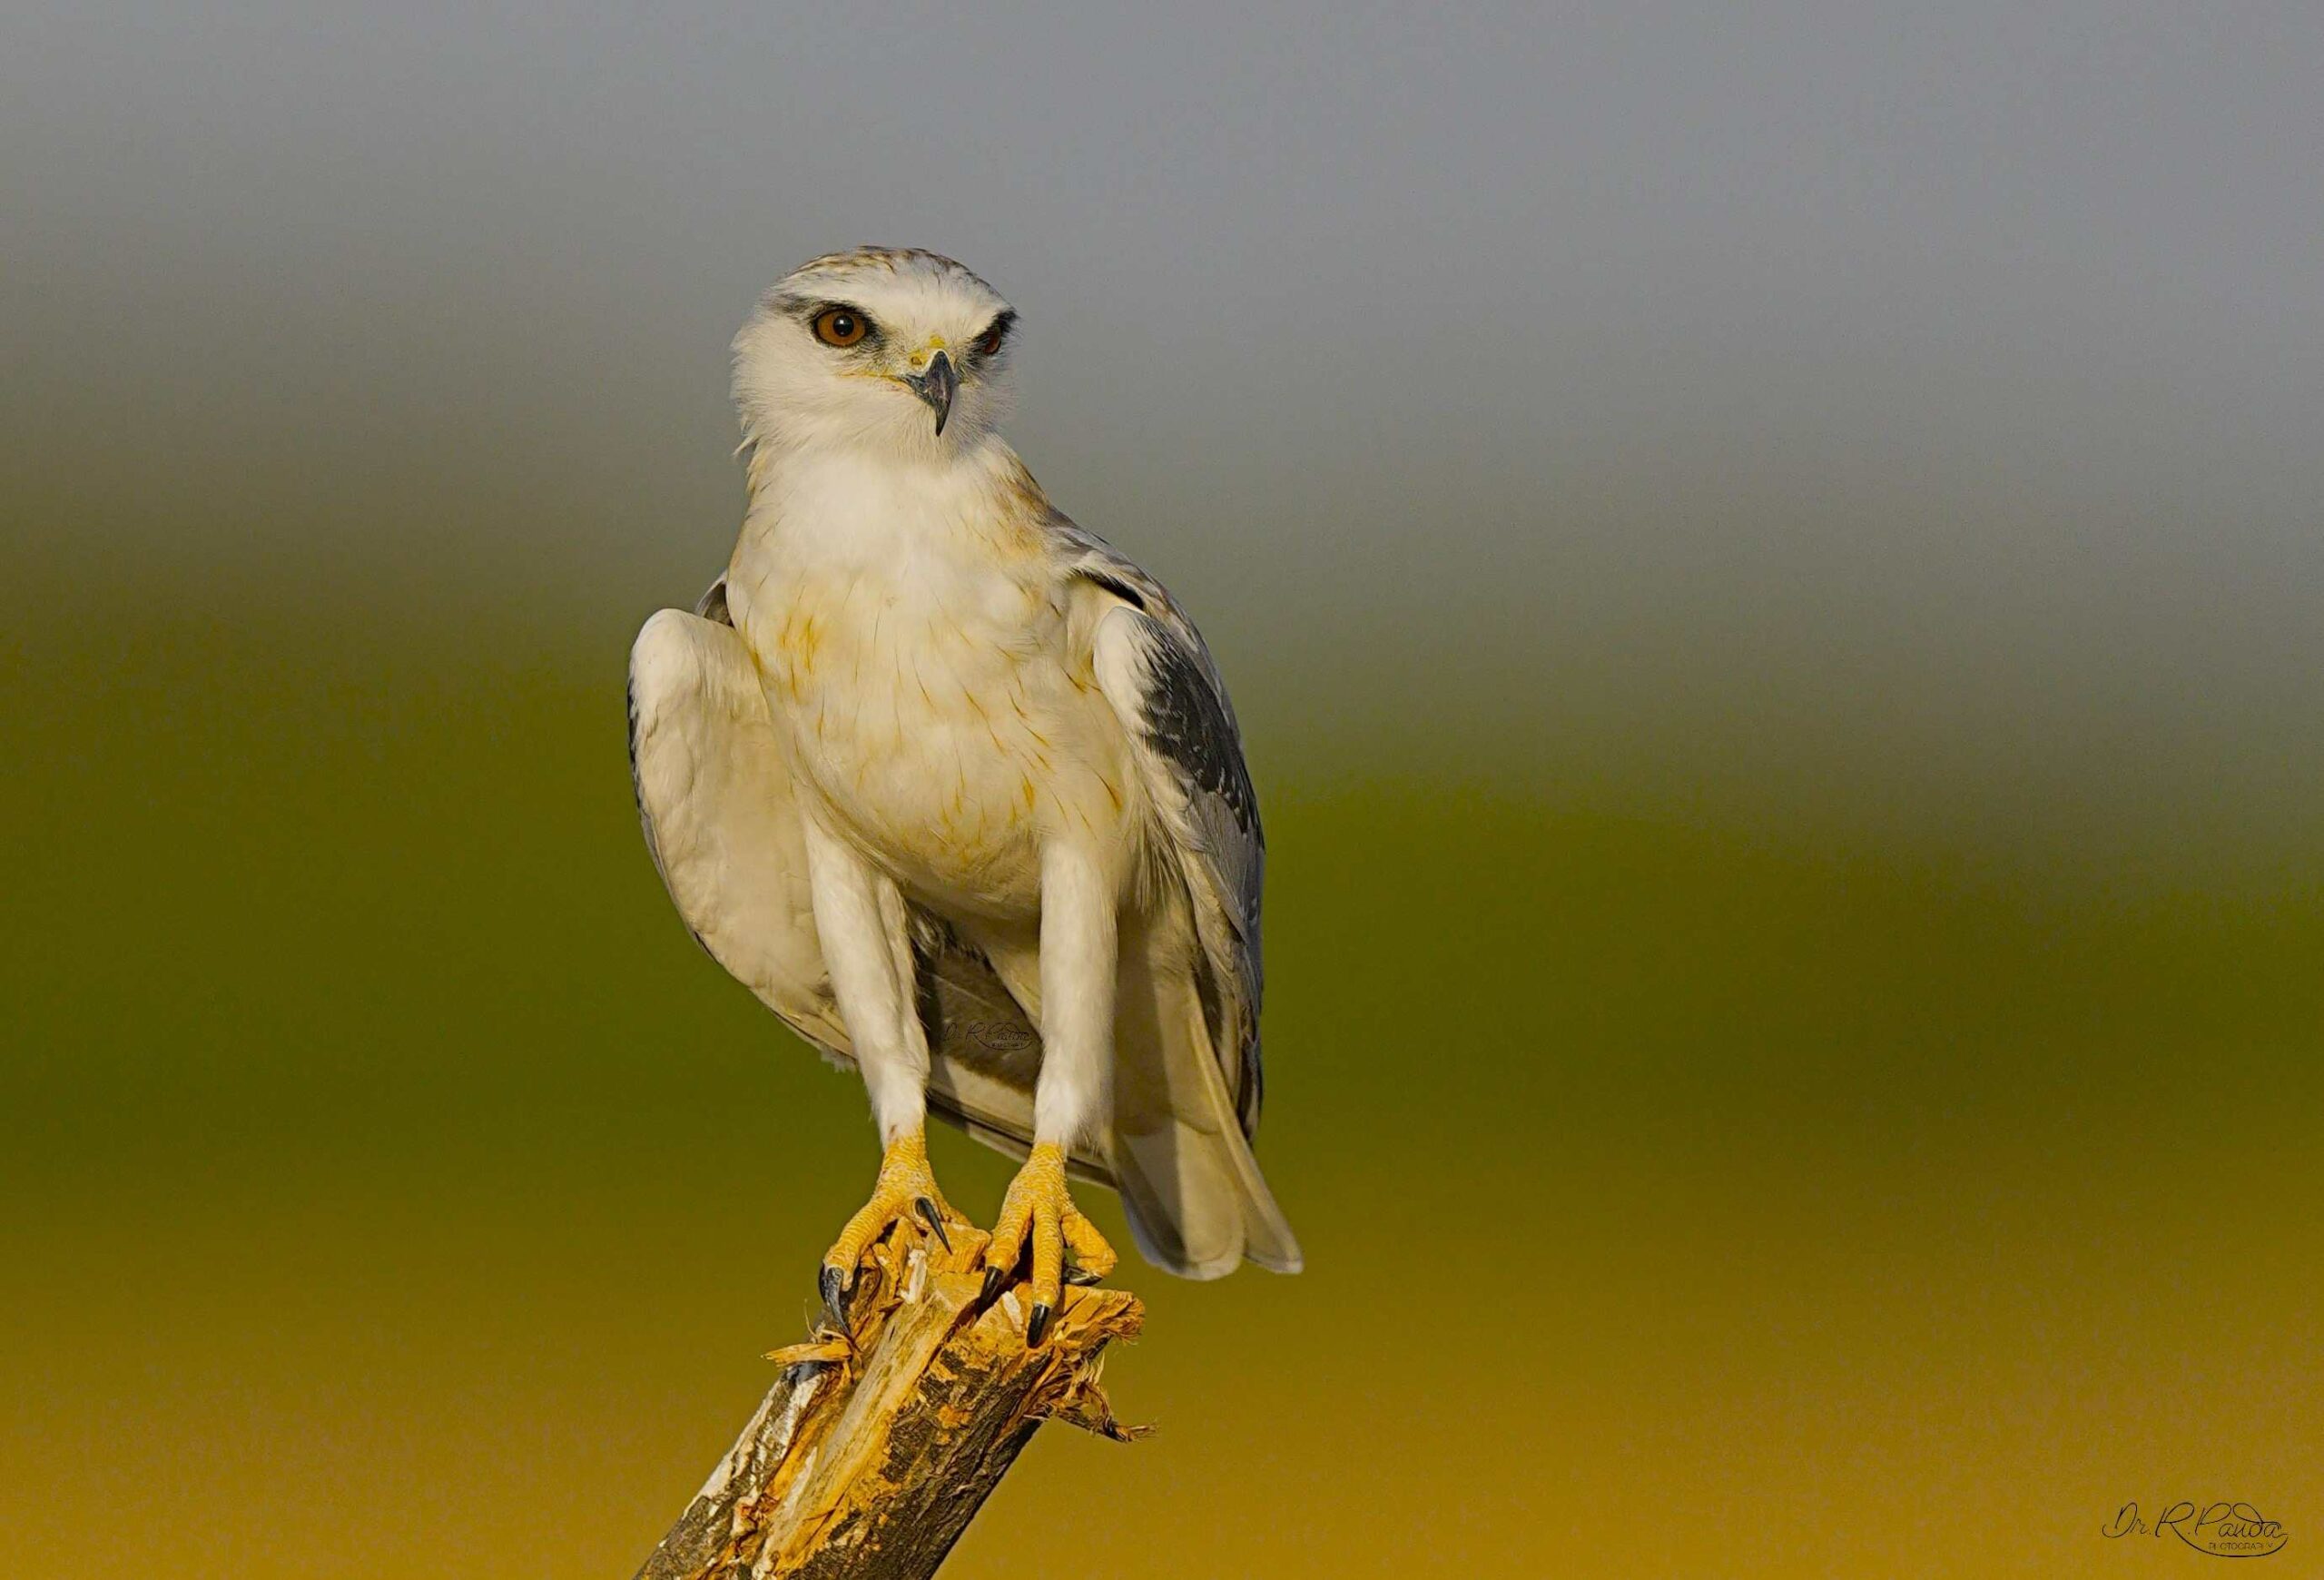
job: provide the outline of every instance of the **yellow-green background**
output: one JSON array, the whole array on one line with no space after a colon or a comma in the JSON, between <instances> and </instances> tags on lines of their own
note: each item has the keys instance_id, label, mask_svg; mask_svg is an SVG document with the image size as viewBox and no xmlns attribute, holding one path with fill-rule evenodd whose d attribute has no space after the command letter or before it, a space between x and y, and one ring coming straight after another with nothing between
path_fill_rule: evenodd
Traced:
<instances>
[{"instance_id":1,"label":"yellow-green background","mask_svg":"<svg viewBox=\"0 0 2324 1580\"><path fill-rule=\"evenodd\" d=\"M739 512L722 345L757 287L807 253L865 237L957 251L1025 309L1023 449L1067 508L1157 568L1203 619L1237 693L1270 827L1267 1166L1311 1269L1195 1287L1128 1266L1152 1318L1108 1373L1121 1413L1162 1429L1133 1449L1049 1432L970 1532L948 1574L2162 1576L2211 1560L2097 1532L2122 1503L2245 1498L2293 1533L2266 1574L2324 1574L2324 260L2314 226L2316 21L2298 7L2194 14L2088 6L1932 15L1889 7L1142 16L950 10L615 17L107 8L25 14L0 57L7 444L0 449L0 1574L214 1577L626 1575L699 1485L807 1318L814 1259L872 1174L865 1106L687 942L639 844L623 756L622 663L636 622L714 572ZM946 1133L935 1159L956 1202L989 1216L1007 1164Z\"/></svg>"}]
</instances>

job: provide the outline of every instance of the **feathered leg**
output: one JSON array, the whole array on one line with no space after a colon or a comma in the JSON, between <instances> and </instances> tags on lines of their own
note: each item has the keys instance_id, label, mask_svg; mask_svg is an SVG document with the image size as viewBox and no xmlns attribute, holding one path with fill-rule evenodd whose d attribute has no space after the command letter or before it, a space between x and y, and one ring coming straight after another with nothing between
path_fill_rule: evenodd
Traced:
<instances>
[{"instance_id":1,"label":"feathered leg","mask_svg":"<svg viewBox=\"0 0 2324 1580\"><path fill-rule=\"evenodd\" d=\"M826 1309L841 1329L848 1327L844 1299L862 1254L891 1221L916 1213L943 1239L946 1221L964 1221L941 1195L928 1162L924 1135L929 1054L913 998L913 966L903 902L894 884L850 846L809 818L806 846L814 915L833 991L870 1096L883 1145L882 1163L871 1199L850 1220L823 1259L818 1284Z\"/></svg>"},{"instance_id":2,"label":"feathered leg","mask_svg":"<svg viewBox=\"0 0 2324 1580\"><path fill-rule=\"evenodd\" d=\"M1035 1093L1034 1145L1007 1193L987 1254L987 1291L996 1291L1030 1244L1032 1307L1027 1328L1028 1342L1038 1344L1060 1295L1066 1251L1069 1249L1082 1277L1102 1278L1116 1263L1115 1252L1069 1198L1064 1160L1071 1146L1098 1132L1109 1116L1117 958L1117 884L1095 854L1059 841L1043 852L1039 963L1043 1057Z\"/></svg>"}]
</instances>

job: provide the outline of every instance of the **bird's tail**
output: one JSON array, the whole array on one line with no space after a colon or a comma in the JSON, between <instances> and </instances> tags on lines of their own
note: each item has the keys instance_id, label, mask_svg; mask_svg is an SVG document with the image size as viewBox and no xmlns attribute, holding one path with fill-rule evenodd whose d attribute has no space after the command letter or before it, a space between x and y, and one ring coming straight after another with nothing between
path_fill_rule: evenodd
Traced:
<instances>
[{"instance_id":1,"label":"bird's tail","mask_svg":"<svg viewBox=\"0 0 2324 1580\"><path fill-rule=\"evenodd\" d=\"M1176 1274L1207 1280L1232 1271L1245 1258L1280 1272L1298 1272L1303 1257L1293 1231L1272 1195L1242 1129L1216 1054L1190 961L1171 958L1169 928L1124 936L1117 1019L1112 1167L1134 1237L1147 1259Z\"/></svg>"}]
</instances>

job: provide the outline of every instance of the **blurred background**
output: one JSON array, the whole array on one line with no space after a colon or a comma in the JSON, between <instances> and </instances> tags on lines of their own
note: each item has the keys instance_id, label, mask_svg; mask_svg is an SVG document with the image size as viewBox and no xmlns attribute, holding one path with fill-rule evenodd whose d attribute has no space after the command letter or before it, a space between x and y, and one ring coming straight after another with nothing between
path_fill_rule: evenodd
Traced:
<instances>
[{"instance_id":1,"label":"blurred background","mask_svg":"<svg viewBox=\"0 0 2324 1580\"><path fill-rule=\"evenodd\" d=\"M1270 830L1267 1166L1313 1270L1193 1287L1130 1267L1152 1320L1108 1378L1143 1446L1044 1434L946 1570L1007 1575L1059 1557L1115 1575L2164 1574L2199 1558L2098 1534L2122 1504L2244 1498L2292 1532L2271 1573L2324 1573L2324 13L2309 5L1684 6L636 8L15 5L0 26L0 1547L25 1575L626 1576L686 1502L806 1323L814 1263L876 1162L861 1085L826 1070L689 943L639 842L624 761L623 664L637 623L721 568L742 509L724 347L759 289L812 253L869 240L956 254L1022 310L1020 449L1062 506L1160 573L1201 620L1236 689ZM946 1133L936 1161L956 1202L989 1220L1009 1165Z\"/></svg>"}]
</instances>

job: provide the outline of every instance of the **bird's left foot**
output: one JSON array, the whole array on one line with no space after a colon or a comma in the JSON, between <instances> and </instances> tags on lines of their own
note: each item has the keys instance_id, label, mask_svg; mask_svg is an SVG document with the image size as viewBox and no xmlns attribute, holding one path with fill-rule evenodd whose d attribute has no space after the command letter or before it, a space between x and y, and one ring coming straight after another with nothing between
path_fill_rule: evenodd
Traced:
<instances>
[{"instance_id":1,"label":"bird's left foot","mask_svg":"<svg viewBox=\"0 0 2324 1580\"><path fill-rule=\"evenodd\" d=\"M1077 1281L1094 1281L1110 1272L1118 1259L1107 1241L1072 1201L1067 1189L1064 1150L1055 1143L1037 1142L1006 1192L998 1223L985 1252L984 1298L990 1299L1018 1264L1030 1239L1032 1309L1027 1323L1027 1343L1038 1346L1060 1297L1066 1253L1071 1251Z\"/></svg>"},{"instance_id":2,"label":"bird's left foot","mask_svg":"<svg viewBox=\"0 0 2324 1580\"><path fill-rule=\"evenodd\" d=\"M926 1151L924 1133L916 1131L887 1145L871 1200L852 1216L822 1261L818 1288L826 1313L843 1333L851 1330L845 1297L852 1289L858 1263L868 1248L893 1221L911 1217L925 1224L948 1251L951 1249L947 1224L966 1226L967 1220L945 1200L934 1180Z\"/></svg>"}]
</instances>

